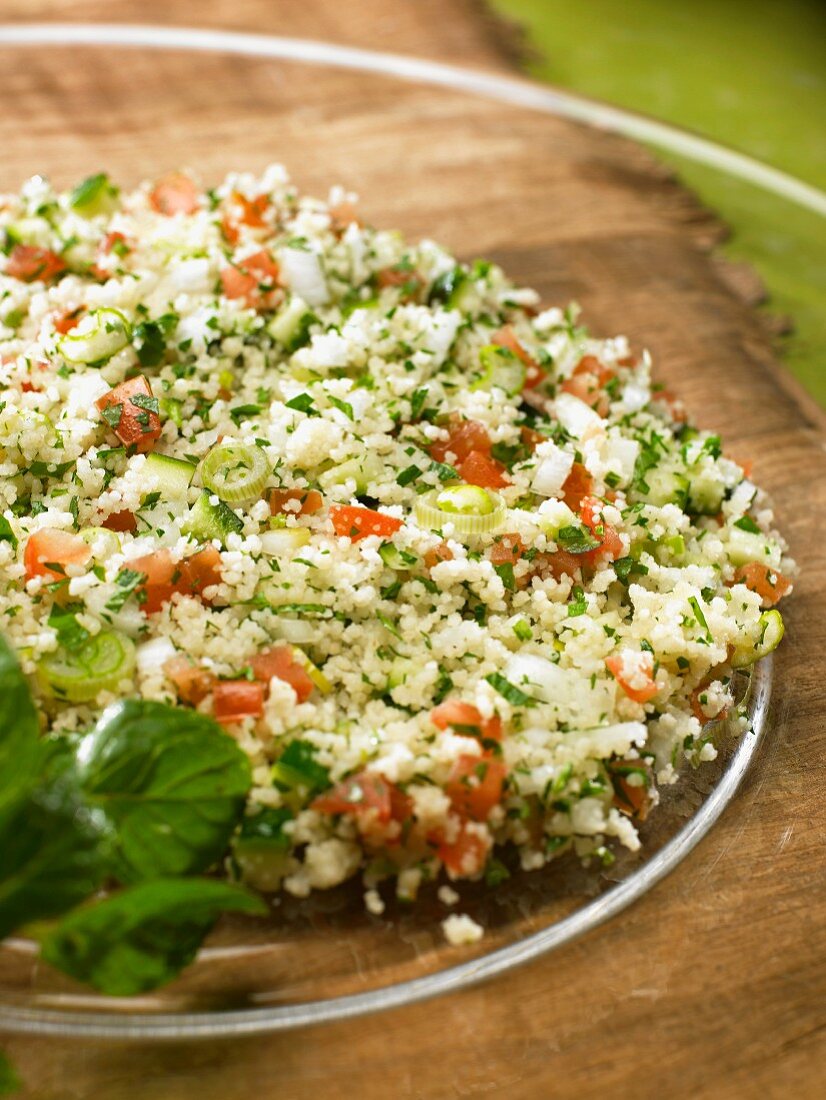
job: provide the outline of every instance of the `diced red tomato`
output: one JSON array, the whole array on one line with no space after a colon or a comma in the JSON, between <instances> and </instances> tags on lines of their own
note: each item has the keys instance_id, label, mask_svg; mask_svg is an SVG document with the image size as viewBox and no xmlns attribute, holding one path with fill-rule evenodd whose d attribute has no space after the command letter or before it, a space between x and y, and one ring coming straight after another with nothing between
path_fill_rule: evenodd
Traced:
<instances>
[{"instance_id":1,"label":"diced red tomato","mask_svg":"<svg viewBox=\"0 0 826 1100\"><path fill-rule=\"evenodd\" d=\"M403 526L402 521L371 509L359 506L351 506L333 505L330 509L330 516L336 535L349 537L353 542L372 535L389 538Z\"/></svg>"},{"instance_id":2,"label":"diced red tomato","mask_svg":"<svg viewBox=\"0 0 826 1100\"><path fill-rule=\"evenodd\" d=\"M488 489L496 489L503 488L509 484L504 466L488 454L481 451L471 451L467 457L456 465L457 471L464 482Z\"/></svg>"},{"instance_id":3,"label":"diced red tomato","mask_svg":"<svg viewBox=\"0 0 826 1100\"><path fill-rule=\"evenodd\" d=\"M29 380L25 380L20 384L21 391L25 393L30 392L42 392L42 387L37 386L37 385Z\"/></svg>"},{"instance_id":4,"label":"diced red tomato","mask_svg":"<svg viewBox=\"0 0 826 1100\"><path fill-rule=\"evenodd\" d=\"M161 178L150 192L149 199L150 204L158 213L168 216L173 216L177 214L193 214L200 208L201 202L199 189L190 176L180 172L173 172Z\"/></svg>"},{"instance_id":5,"label":"diced red tomato","mask_svg":"<svg viewBox=\"0 0 826 1100\"><path fill-rule=\"evenodd\" d=\"M535 572L541 577L549 574L557 581L561 581L564 577L575 578L583 566L582 555L576 555L564 550L558 550L552 553L542 553L534 559Z\"/></svg>"},{"instance_id":6,"label":"diced red tomato","mask_svg":"<svg viewBox=\"0 0 826 1100\"><path fill-rule=\"evenodd\" d=\"M141 607L145 614L154 614L177 593L188 596L198 596L203 599L203 590L220 583L220 554L213 546L207 546L188 558L175 562L168 550L163 549L130 561L130 568L146 575L146 581L137 589L144 597Z\"/></svg>"},{"instance_id":7,"label":"diced red tomato","mask_svg":"<svg viewBox=\"0 0 826 1100\"><path fill-rule=\"evenodd\" d=\"M336 814L370 815L380 824L387 824L392 820L400 823L412 816L412 804L408 796L395 785L378 774L363 771L349 777L315 799L311 807L321 813Z\"/></svg>"},{"instance_id":8,"label":"diced red tomato","mask_svg":"<svg viewBox=\"0 0 826 1100\"><path fill-rule=\"evenodd\" d=\"M427 569L431 569L441 562L450 561L454 558L453 553L447 543L443 542L432 549L427 551L424 556L424 562Z\"/></svg>"},{"instance_id":9,"label":"diced red tomato","mask_svg":"<svg viewBox=\"0 0 826 1100\"><path fill-rule=\"evenodd\" d=\"M179 655L166 662L164 670L168 678L174 683L179 700L195 707L212 692L216 677L208 670L192 664L186 656Z\"/></svg>"},{"instance_id":10,"label":"diced red tomato","mask_svg":"<svg viewBox=\"0 0 826 1100\"><path fill-rule=\"evenodd\" d=\"M271 488L267 490L266 495L272 515L283 513L296 515L313 514L321 510L323 506L323 499L321 493L316 490ZM292 502L298 502L297 508Z\"/></svg>"},{"instance_id":11,"label":"diced red tomato","mask_svg":"<svg viewBox=\"0 0 826 1100\"><path fill-rule=\"evenodd\" d=\"M28 282L40 281L47 282L55 278L67 270L64 260L52 250L30 245L16 244L9 254L6 266L6 274L21 281Z\"/></svg>"},{"instance_id":12,"label":"diced red tomato","mask_svg":"<svg viewBox=\"0 0 826 1100\"><path fill-rule=\"evenodd\" d=\"M517 356L526 368L526 378L523 389L532 389L536 387L546 378L547 374L536 360L526 351L517 338L513 329L510 325L505 325L494 333L491 338L491 342L510 351Z\"/></svg>"},{"instance_id":13,"label":"diced red tomato","mask_svg":"<svg viewBox=\"0 0 826 1100\"><path fill-rule=\"evenodd\" d=\"M161 434L161 423L159 413L147 407L154 400L149 383L144 376L138 375L119 384L96 401L97 408L102 411L111 406L120 406L120 417L113 431L126 446L134 446L137 451L143 453L150 451Z\"/></svg>"},{"instance_id":14,"label":"diced red tomato","mask_svg":"<svg viewBox=\"0 0 826 1100\"><path fill-rule=\"evenodd\" d=\"M601 512L602 506L599 500L587 496L582 502L580 514L584 525L589 529L594 537L600 540L600 546L582 556L590 566L594 566L601 560L605 559L613 561L622 555L623 546L622 541L616 529L602 519Z\"/></svg>"},{"instance_id":15,"label":"diced red tomato","mask_svg":"<svg viewBox=\"0 0 826 1100\"><path fill-rule=\"evenodd\" d=\"M122 510L110 514L101 521L101 526L109 530L122 533L125 532L132 533L137 530L137 518L130 510Z\"/></svg>"},{"instance_id":16,"label":"diced red tomato","mask_svg":"<svg viewBox=\"0 0 826 1100\"><path fill-rule=\"evenodd\" d=\"M223 292L228 299L241 299L248 308L259 310L271 310L282 300L283 292L278 284L280 271L277 263L266 250L262 250L223 269L220 274Z\"/></svg>"},{"instance_id":17,"label":"diced red tomato","mask_svg":"<svg viewBox=\"0 0 826 1100\"><path fill-rule=\"evenodd\" d=\"M236 244L240 235L239 226L244 225L254 228L264 228L267 224L264 215L271 205L270 198L265 194L260 195L253 199L249 199L238 191L233 191L230 197L229 208L224 214L221 224L222 230L227 241L232 244Z\"/></svg>"},{"instance_id":18,"label":"diced red tomato","mask_svg":"<svg viewBox=\"0 0 826 1100\"><path fill-rule=\"evenodd\" d=\"M625 668L621 655L612 655L605 659L605 665L626 695L635 702L643 704L650 700L657 693L658 689L654 679L653 658L651 654L643 652L641 656L641 667L639 673L634 676L635 684L631 684L625 674ZM637 678L642 682L639 686L636 682Z\"/></svg>"},{"instance_id":19,"label":"diced red tomato","mask_svg":"<svg viewBox=\"0 0 826 1100\"><path fill-rule=\"evenodd\" d=\"M61 529L45 528L30 536L26 544L24 555L24 564L27 577L44 576L52 580L62 580L66 575L65 571L68 566L83 566L91 559L91 549L85 540L78 535Z\"/></svg>"},{"instance_id":20,"label":"diced red tomato","mask_svg":"<svg viewBox=\"0 0 826 1100\"><path fill-rule=\"evenodd\" d=\"M354 203L343 201L331 207L328 212L330 217L331 227L334 233L340 235L345 232L350 224L360 225L361 223Z\"/></svg>"},{"instance_id":21,"label":"diced red tomato","mask_svg":"<svg viewBox=\"0 0 826 1100\"><path fill-rule=\"evenodd\" d=\"M574 462L570 472L562 487L563 500L572 510L578 512L582 505L583 499L593 492L593 478L584 465L578 462Z\"/></svg>"},{"instance_id":22,"label":"diced red tomato","mask_svg":"<svg viewBox=\"0 0 826 1100\"><path fill-rule=\"evenodd\" d=\"M453 413L447 426L449 435L447 440L432 443L429 448L430 457L439 462L446 462L449 453L453 462L461 462L473 452L490 453L491 445L487 430L484 425L476 421L464 419Z\"/></svg>"},{"instance_id":23,"label":"diced red tomato","mask_svg":"<svg viewBox=\"0 0 826 1100\"><path fill-rule=\"evenodd\" d=\"M436 846L436 854L452 877L457 878L476 876L483 870L492 846L492 839L487 833L475 830L463 822L456 836L447 841L442 834L435 834L432 839Z\"/></svg>"},{"instance_id":24,"label":"diced red tomato","mask_svg":"<svg viewBox=\"0 0 826 1100\"><path fill-rule=\"evenodd\" d=\"M734 583L743 583L748 589L760 595L763 607L771 607L792 589L792 581L781 573L760 562L754 561L742 566L737 569L734 578Z\"/></svg>"},{"instance_id":25,"label":"diced red tomato","mask_svg":"<svg viewBox=\"0 0 826 1100\"><path fill-rule=\"evenodd\" d=\"M402 267L389 267L379 271L376 276L376 283L380 290L388 287L405 288L404 300L415 299L424 284L422 278L416 271L406 269Z\"/></svg>"},{"instance_id":26,"label":"diced red tomato","mask_svg":"<svg viewBox=\"0 0 826 1100\"><path fill-rule=\"evenodd\" d=\"M455 810L463 817L478 821L485 821L494 807L501 802L507 771L504 763L488 754L479 755L463 754L454 762L445 790Z\"/></svg>"},{"instance_id":27,"label":"diced red tomato","mask_svg":"<svg viewBox=\"0 0 826 1100\"><path fill-rule=\"evenodd\" d=\"M64 335L70 332L78 325L83 313L83 307L78 308L55 315L53 323L55 331L60 334Z\"/></svg>"},{"instance_id":28,"label":"diced red tomato","mask_svg":"<svg viewBox=\"0 0 826 1100\"><path fill-rule=\"evenodd\" d=\"M709 684L704 682L697 687L692 693L690 697L690 703L693 715L697 718L701 725L704 725L711 720L724 718L729 708L722 706L718 712L714 714L708 714L704 708L701 698Z\"/></svg>"},{"instance_id":29,"label":"diced red tomato","mask_svg":"<svg viewBox=\"0 0 826 1100\"><path fill-rule=\"evenodd\" d=\"M488 553L490 560L494 565L515 564L520 560L526 549L518 533L498 535Z\"/></svg>"},{"instance_id":30,"label":"diced red tomato","mask_svg":"<svg viewBox=\"0 0 826 1100\"><path fill-rule=\"evenodd\" d=\"M217 681L213 689L214 714L217 721L224 725L235 723L249 717L257 718L263 716L264 704L264 685L259 682L243 680Z\"/></svg>"},{"instance_id":31,"label":"diced red tomato","mask_svg":"<svg viewBox=\"0 0 826 1100\"><path fill-rule=\"evenodd\" d=\"M640 769L648 770L641 760L621 760L610 761L606 766L615 791L613 803L621 812L643 822L647 816L651 801L648 786L644 783L630 783L631 775L639 776Z\"/></svg>"},{"instance_id":32,"label":"diced red tomato","mask_svg":"<svg viewBox=\"0 0 826 1100\"><path fill-rule=\"evenodd\" d=\"M90 272L97 278L104 281L111 277L112 273L109 268L98 261L116 251L123 257L133 250L133 244L128 241L124 234L117 232L108 232L97 246L97 261L90 266Z\"/></svg>"},{"instance_id":33,"label":"diced red tomato","mask_svg":"<svg viewBox=\"0 0 826 1100\"><path fill-rule=\"evenodd\" d=\"M476 706L460 700L447 700L431 710L430 719L436 727L443 730L451 728L460 734L467 734L487 740L501 741L502 735L501 720L497 714L485 720Z\"/></svg>"},{"instance_id":34,"label":"diced red tomato","mask_svg":"<svg viewBox=\"0 0 826 1100\"><path fill-rule=\"evenodd\" d=\"M608 415L610 400L604 388L615 373L612 369L603 365L596 357L588 355L581 359L570 378L562 384L561 389L577 397L593 408L602 418Z\"/></svg>"},{"instance_id":35,"label":"diced red tomato","mask_svg":"<svg viewBox=\"0 0 826 1100\"><path fill-rule=\"evenodd\" d=\"M249 662L256 679L268 685L273 676L290 685L294 689L299 703L306 701L314 691L314 684L305 667L295 659L291 646L283 645L257 653Z\"/></svg>"}]
</instances>

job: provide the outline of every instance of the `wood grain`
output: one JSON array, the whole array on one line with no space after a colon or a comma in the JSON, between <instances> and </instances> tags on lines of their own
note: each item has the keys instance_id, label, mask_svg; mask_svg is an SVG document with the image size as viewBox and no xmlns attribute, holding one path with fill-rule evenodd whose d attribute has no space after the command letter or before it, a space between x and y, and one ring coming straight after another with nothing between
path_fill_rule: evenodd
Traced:
<instances>
[{"instance_id":1,"label":"wood grain","mask_svg":"<svg viewBox=\"0 0 826 1100\"><path fill-rule=\"evenodd\" d=\"M531 1097L820 1097L826 1080L826 913L823 653L826 649L826 564L821 531L826 511L826 451L819 410L798 398L774 356L765 327L706 251L718 233L714 221L638 147L561 122L406 85L380 95L376 82L317 71L311 76L226 57L203 58L196 83L183 57L88 53L83 60L54 50L34 59L0 50L0 87L13 109L0 116L0 188L14 187L26 173L48 169L62 185L103 164L127 183L175 164L178 126L187 123L187 159L209 180L236 166L242 148L250 169L283 155L300 183L321 192L334 179L361 190L372 220L443 239L464 254L488 254L554 303L577 297L592 328L606 334L622 331L652 350L661 376L678 388L701 424L721 430L732 454L755 456L757 478L775 497L779 520L804 571L787 616L789 638L778 656L772 734L741 795L714 831L673 875L633 908L577 943L506 978L435 1002L297 1033L222 1042L134 1045L9 1037L2 1042L28 1082L24 1096L41 1100L234 1100L238 1098ZM506 65L500 38L472 0L359 0L345 6L332 0L142 3L92 0L0 0L0 17L160 22L250 29L380 47L494 68ZM112 129L105 105L128 80L137 90L126 128Z\"/></svg>"}]
</instances>

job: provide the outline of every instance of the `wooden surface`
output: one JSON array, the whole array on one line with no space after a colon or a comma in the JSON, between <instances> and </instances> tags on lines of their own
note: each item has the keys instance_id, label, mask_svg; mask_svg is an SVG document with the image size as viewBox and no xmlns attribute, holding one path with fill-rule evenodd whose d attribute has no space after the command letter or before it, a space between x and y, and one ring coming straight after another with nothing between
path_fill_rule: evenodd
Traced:
<instances>
[{"instance_id":1,"label":"wooden surface","mask_svg":"<svg viewBox=\"0 0 826 1100\"><path fill-rule=\"evenodd\" d=\"M558 121L404 86L378 98L368 79L360 91L337 73L275 77L267 64L220 58L205 59L194 86L178 59L91 55L76 77L64 76L60 51L36 61L0 50L2 188L17 186L22 175L57 164L60 184L104 164L126 182L177 163L172 112L190 119L187 159L209 179L234 166L239 147L249 150L253 168L283 154L303 185L341 179L362 190L372 218L502 261L516 278L539 287L548 303L578 298L591 327L606 334L622 331L653 352L660 376L677 386L700 423L722 431L731 453L756 459L756 476L775 496L779 520L804 571L787 615L788 636L777 661L773 732L741 795L714 831L675 873L635 906L579 942L499 981L437 1001L345 1023L258 1038L146 1046L4 1036L2 1043L28 1083L23 1096L40 1100L182 1100L506 1097L821 1097L826 1083L826 908L823 654L826 650L826 607L822 529L826 511L826 451L818 411L795 397L773 355L764 326L705 250L717 228L641 149ZM509 64L501 35L469 0L269 0L116 3L111 0L0 0L0 18L150 21L261 30L367 45L499 69ZM111 131L106 109L110 88L131 76L138 91L128 133ZM324 134L324 157L305 139L315 126ZM289 152L271 148L275 134L294 138ZM252 128L239 145L237 120Z\"/></svg>"}]
</instances>

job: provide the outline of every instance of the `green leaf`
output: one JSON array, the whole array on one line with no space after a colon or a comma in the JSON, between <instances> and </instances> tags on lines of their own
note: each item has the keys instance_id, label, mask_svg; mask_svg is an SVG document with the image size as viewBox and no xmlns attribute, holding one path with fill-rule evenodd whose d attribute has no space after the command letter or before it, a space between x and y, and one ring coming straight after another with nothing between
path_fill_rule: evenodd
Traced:
<instances>
[{"instance_id":1,"label":"green leaf","mask_svg":"<svg viewBox=\"0 0 826 1100\"><path fill-rule=\"evenodd\" d=\"M13 551L17 551L18 540L9 522L4 516L0 515L0 541L6 541L10 543Z\"/></svg>"},{"instance_id":2,"label":"green leaf","mask_svg":"<svg viewBox=\"0 0 826 1100\"><path fill-rule=\"evenodd\" d=\"M18 1091L22 1086L20 1079L8 1058L1 1050L0 1052L0 1096L8 1096Z\"/></svg>"},{"instance_id":3,"label":"green leaf","mask_svg":"<svg viewBox=\"0 0 826 1100\"><path fill-rule=\"evenodd\" d=\"M333 406L341 411L348 417L350 421L354 421L355 419L354 411L352 405L348 402L339 399L328 393L328 400Z\"/></svg>"},{"instance_id":4,"label":"green leaf","mask_svg":"<svg viewBox=\"0 0 826 1100\"><path fill-rule=\"evenodd\" d=\"M0 842L1 844L5 819L13 813L19 800L26 795L29 783L35 775L40 761L39 738L39 723L26 679L19 666L16 653L0 635ZM0 851L0 874L5 864L2 851Z\"/></svg>"},{"instance_id":5,"label":"green leaf","mask_svg":"<svg viewBox=\"0 0 826 1100\"><path fill-rule=\"evenodd\" d=\"M79 800L72 769L66 767L61 774L41 785L21 784L25 794L17 798L12 812L6 814L5 827L0 830L0 939L25 923L58 916L81 902L99 887L105 871L105 842L101 820Z\"/></svg>"},{"instance_id":6,"label":"green leaf","mask_svg":"<svg viewBox=\"0 0 826 1100\"><path fill-rule=\"evenodd\" d=\"M601 544L600 540L594 537L591 532L583 526L575 525L564 526L559 530L556 540L561 549L573 554L582 554L598 548Z\"/></svg>"},{"instance_id":7,"label":"green leaf","mask_svg":"<svg viewBox=\"0 0 826 1100\"><path fill-rule=\"evenodd\" d=\"M301 393L285 403L286 407L294 410L303 412L309 415L319 415L315 409L313 397L307 393Z\"/></svg>"},{"instance_id":8,"label":"green leaf","mask_svg":"<svg viewBox=\"0 0 826 1100\"><path fill-rule=\"evenodd\" d=\"M761 530L755 521L749 515L744 515L734 523L734 526L739 529L758 535L762 534Z\"/></svg>"},{"instance_id":9,"label":"green leaf","mask_svg":"<svg viewBox=\"0 0 826 1100\"><path fill-rule=\"evenodd\" d=\"M42 958L53 966L109 995L129 996L153 989L171 980L193 960L203 940L221 913L233 911L263 916L267 908L260 899L239 887L213 880L169 878L140 884L70 913L42 943Z\"/></svg>"},{"instance_id":10,"label":"green leaf","mask_svg":"<svg viewBox=\"0 0 826 1100\"><path fill-rule=\"evenodd\" d=\"M204 715L154 702L127 700L103 716L94 731L83 739L78 754L80 780L88 801L103 812L113 832L113 854L115 873L122 882L133 882L162 875L167 876L202 872L223 855L241 813L251 784L250 762L234 740Z\"/></svg>"},{"instance_id":11,"label":"green leaf","mask_svg":"<svg viewBox=\"0 0 826 1100\"><path fill-rule=\"evenodd\" d=\"M89 632L77 621L77 610L83 610L84 605L78 604L63 606L54 603L49 613L48 625L56 630L58 645L66 650L73 651L81 647L89 637Z\"/></svg>"}]
</instances>

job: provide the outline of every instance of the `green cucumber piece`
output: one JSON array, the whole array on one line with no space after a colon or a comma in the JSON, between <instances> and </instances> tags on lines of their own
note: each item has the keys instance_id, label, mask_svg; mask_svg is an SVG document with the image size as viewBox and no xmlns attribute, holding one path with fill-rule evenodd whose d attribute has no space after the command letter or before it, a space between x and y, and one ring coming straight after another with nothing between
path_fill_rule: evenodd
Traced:
<instances>
[{"instance_id":1,"label":"green cucumber piece","mask_svg":"<svg viewBox=\"0 0 826 1100\"><path fill-rule=\"evenodd\" d=\"M419 558L414 554L400 549L390 542L384 542L379 549L379 554L386 566L391 569L398 571L405 571L409 570L418 564Z\"/></svg>"},{"instance_id":2,"label":"green cucumber piece","mask_svg":"<svg viewBox=\"0 0 826 1100\"><path fill-rule=\"evenodd\" d=\"M309 331L312 325L318 323L319 319L301 298L294 296L274 317L267 326L268 334L290 354L307 343L309 339Z\"/></svg>"},{"instance_id":3,"label":"green cucumber piece","mask_svg":"<svg viewBox=\"0 0 826 1100\"><path fill-rule=\"evenodd\" d=\"M210 541L216 538L223 546L228 535L243 531L243 522L227 504L211 494L208 490L204 489L191 509L183 529L186 533L194 535L199 541Z\"/></svg>"},{"instance_id":4,"label":"green cucumber piece","mask_svg":"<svg viewBox=\"0 0 826 1100\"><path fill-rule=\"evenodd\" d=\"M145 470L153 479L164 500L185 499L196 470L196 466L192 463L153 452L146 457Z\"/></svg>"}]
</instances>

